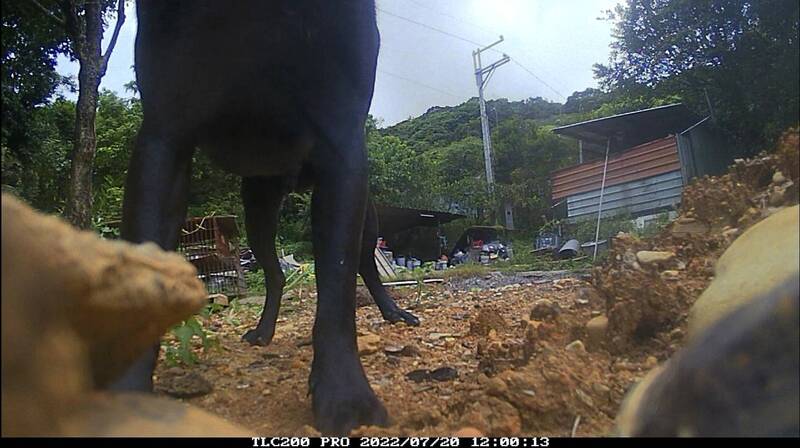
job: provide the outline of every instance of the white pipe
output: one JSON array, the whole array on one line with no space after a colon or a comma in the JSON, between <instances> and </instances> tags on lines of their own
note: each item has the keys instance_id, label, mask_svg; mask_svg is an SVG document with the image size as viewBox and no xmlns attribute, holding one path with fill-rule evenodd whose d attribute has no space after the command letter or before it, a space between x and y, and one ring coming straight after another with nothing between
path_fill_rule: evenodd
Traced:
<instances>
[{"instance_id":1,"label":"white pipe","mask_svg":"<svg viewBox=\"0 0 800 448\"><path fill-rule=\"evenodd\" d=\"M604 166L599 201L598 214L595 237L594 246L593 256L592 260L595 261L597 255L600 226L603 201L604 189L605 186L607 169L609 152L610 148L610 137L607 140L607 147L606 149Z\"/></svg>"}]
</instances>

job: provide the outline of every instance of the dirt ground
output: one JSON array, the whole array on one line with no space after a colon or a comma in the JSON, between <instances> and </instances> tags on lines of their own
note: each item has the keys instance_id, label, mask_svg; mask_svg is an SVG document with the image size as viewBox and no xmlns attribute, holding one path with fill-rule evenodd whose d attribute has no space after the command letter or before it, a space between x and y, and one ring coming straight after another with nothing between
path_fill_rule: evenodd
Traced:
<instances>
[{"instance_id":1,"label":"dirt ground","mask_svg":"<svg viewBox=\"0 0 800 448\"><path fill-rule=\"evenodd\" d=\"M700 178L684 189L681 215L658 235L645 239L622 233L613 239L607 258L588 275L503 278L501 274L415 288L392 289L399 305L414 312L423 321L419 327L384 323L375 305L358 307L357 322L362 363L372 387L385 404L394 423L388 428L358 428L353 435L448 435L468 426L488 435L597 436L613 434L615 417L625 394L646 373L680 349L685 339L688 310L713 278L716 260L743 231L762 219L798 202L798 129L786 133L772 156L763 154L748 160L737 160L725 176ZM239 337L257 322L260 304L235 304L212 315L202 324L219 345L191 367L171 367L162 361L156 373L156 388L242 425L261 435L314 434L307 382L312 352L310 341L315 301L312 292L297 292L284 303L275 337L270 347L251 347Z\"/></svg>"},{"instance_id":2,"label":"dirt ground","mask_svg":"<svg viewBox=\"0 0 800 448\"><path fill-rule=\"evenodd\" d=\"M604 349L587 344L584 326L591 318L605 312L605 303L580 280L568 278L535 284L520 284L479 291L452 292L447 285L427 286L419 298L415 288L394 289L399 305L412 310L423 321L419 327L385 323L374 306L364 306L356 310L361 359L372 387L385 404L394 423L390 428L362 428L356 433L374 435L445 435L464 427L474 427L487 434L570 435L577 419L576 435L607 435L613 428L613 418L628 387L670 353L654 346L626 356L612 356ZM310 399L307 395L307 381L312 353L310 341L314 307L314 297L288 300L273 342L269 347L251 347L239 338L257 319L258 305L235 305L210 317L206 324L220 344L192 367L170 367L161 362L156 381L158 388L173 395L192 395L193 387L200 393L214 384L210 393L185 400L249 428L259 434L313 434ZM429 379L423 370L443 369L438 371Z\"/></svg>"}]
</instances>

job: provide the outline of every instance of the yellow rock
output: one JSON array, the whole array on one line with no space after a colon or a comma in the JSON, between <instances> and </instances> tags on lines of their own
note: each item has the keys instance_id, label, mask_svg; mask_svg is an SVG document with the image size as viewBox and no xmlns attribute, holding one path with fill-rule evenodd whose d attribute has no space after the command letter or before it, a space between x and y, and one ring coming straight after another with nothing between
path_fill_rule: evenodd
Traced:
<instances>
[{"instance_id":1,"label":"yellow rock","mask_svg":"<svg viewBox=\"0 0 800 448\"><path fill-rule=\"evenodd\" d=\"M126 406L137 403L148 412L160 410L161 423L140 424L141 435L162 435L170 432L196 435L209 434L208 428L219 428L220 434L230 434L223 425L213 426L208 419L176 402L140 400L109 396L88 397L94 387L103 385L120 373L171 326L190 315L206 302L206 292L193 266L177 254L164 252L152 244L138 245L103 240L93 233L76 230L58 218L38 213L12 196L2 194L2 436L83 434L112 435L135 434L121 428L137 419L122 411ZM184 426L196 416L199 428ZM177 426L169 427L173 415ZM105 422L98 427L93 421ZM106 427L107 433L95 428Z\"/></svg>"},{"instance_id":2,"label":"yellow rock","mask_svg":"<svg viewBox=\"0 0 800 448\"><path fill-rule=\"evenodd\" d=\"M62 435L68 436L155 437L216 437L253 436L254 434L242 427L235 425L195 407L179 401L144 394L128 393L110 394L98 393L88 398L84 405L64 422L65 429Z\"/></svg>"},{"instance_id":3,"label":"yellow rock","mask_svg":"<svg viewBox=\"0 0 800 448\"><path fill-rule=\"evenodd\" d=\"M689 321L689 339L693 338L715 321L744 304L750 299L760 296L789 278L797 279L800 272L800 206L793 206L780 211L758 223L745 232L725 251L716 264L716 275L714 280L695 303L690 312Z\"/></svg>"},{"instance_id":4,"label":"yellow rock","mask_svg":"<svg viewBox=\"0 0 800 448\"><path fill-rule=\"evenodd\" d=\"M193 266L176 253L165 252L152 243L136 245L121 241L102 240L93 232L77 230L57 217L41 214L10 195L2 194L2 233L4 269L3 280L10 279L15 283L15 300L33 300L51 316L43 321L47 326L64 319L86 346L94 384L103 385L111 381L173 325L192 314L206 303L206 291ZM18 283L24 271L28 284Z\"/></svg>"}]
</instances>

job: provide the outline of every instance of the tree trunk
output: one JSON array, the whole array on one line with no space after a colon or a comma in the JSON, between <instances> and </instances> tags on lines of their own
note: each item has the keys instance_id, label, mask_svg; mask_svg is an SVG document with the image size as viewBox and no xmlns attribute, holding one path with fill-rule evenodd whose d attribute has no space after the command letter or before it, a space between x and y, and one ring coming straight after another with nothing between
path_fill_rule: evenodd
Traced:
<instances>
[{"instance_id":1,"label":"tree trunk","mask_svg":"<svg viewBox=\"0 0 800 448\"><path fill-rule=\"evenodd\" d=\"M72 224L81 229L90 229L92 225L93 191L92 186L93 164L96 147L95 121L98 99L98 89L100 80L97 61L85 60L80 63L79 78L79 93L76 109L75 136L71 161L71 169L68 204L68 218Z\"/></svg>"},{"instance_id":2,"label":"tree trunk","mask_svg":"<svg viewBox=\"0 0 800 448\"><path fill-rule=\"evenodd\" d=\"M95 121L98 98L98 88L103 75L101 67L103 63L101 48L103 30L102 21L102 9L98 1L85 2L84 28L83 33L73 32L76 54L80 64L79 75L79 92L76 109L75 135L71 159L71 174L69 182L67 206L67 217L72 224L81 229L90 229L92 225L92 209L93 197L92 184L93 164L96 147ZM74 7L69 12L74 13Z\"/></svg>"}]
</instances>

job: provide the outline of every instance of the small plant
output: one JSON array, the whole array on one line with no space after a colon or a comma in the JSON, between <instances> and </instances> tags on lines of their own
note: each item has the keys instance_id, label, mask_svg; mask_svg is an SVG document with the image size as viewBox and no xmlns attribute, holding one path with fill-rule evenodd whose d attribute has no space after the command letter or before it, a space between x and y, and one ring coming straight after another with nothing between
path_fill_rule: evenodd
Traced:
<instances>
[{"instance_id":1,"label":"small plant","mask_svg":"<svg viewBox=\"0 0 800 448\"><path fill-rule=\"evenodd\" d=\"M413 278L416 282L416 301L420 301L425 285L424 280L427 274L426 270L422 269L416 269L411 272Z\"/></svg>"},{"instance_id":2,"label":"small plant","mask_svg":"<svg viewBox=\"0 0 800 448\"><path fill-rule=\"evenodd\" d=\"M198 315L203 318L208 319L211 314L218 312L222 310L222 305L212 303L203 308L197 315L188 318L171 329L170 332L175 339L175 343L165 343L165 357L168 365L176 365L180 364L189 365L195 364L198 360L198 355L193 351L194 346L193 342L195 337L200 339L202 347L204 353L219 344L215 337L210 337L198 317Z\"/></svg>"},{"instance_id":3,"label":"small plant","mask_svg":"<svg viewBox=\"0 0 800 448\"><path fill-rule=\"evenodd\" d=\"M312 263L300 264L298 268L291 271L285 276L285 284L283 290L284 293L306 285L313 284L315 280L314 267ZM266 285L263 270L255 271L245 272L245 279L248 291L252 294L266 294Z\"/></svg>"},{"instance_id":4,"label":"small plant","mask_svg":"<svg viewBox=\"0 0 800 448\"><path fill-rule=\"evenodd\" d=\"M292 270L286 278L285 282L284 291L290 291L301 286L315 282L315 277L314 264L307 263L301 265L296 269Z\"/></svg>"},{"instance_id":5,"label":"small plant","mask_svg":"<svg viewBox=\"0 0 800 448\"><path fill-rule=\"evenodd\" d=\"M661 232L670 222L669 213L666 212L658 214L656 218L646 223L643 228L634 230L633 234L640 238L650 238L655 236Z\"/></svg>"},{"instance_id":6,"label":"small plant","mask_svg":"<svg viewBox=\"0 0 800 448\"><path fill-rule=\"evenodd\" d=\"M246 284L248 292L255 295L260 294L266 294L266 290L265 279L264 274L262 270L256 271L249 271L244 273L245 279Z\"/></svg>"}]
</instances>

